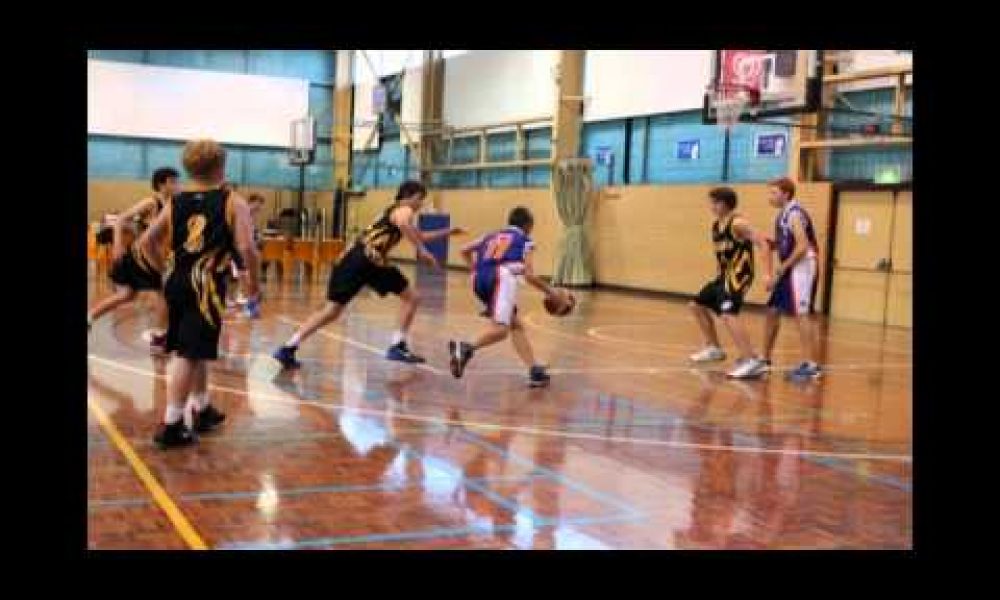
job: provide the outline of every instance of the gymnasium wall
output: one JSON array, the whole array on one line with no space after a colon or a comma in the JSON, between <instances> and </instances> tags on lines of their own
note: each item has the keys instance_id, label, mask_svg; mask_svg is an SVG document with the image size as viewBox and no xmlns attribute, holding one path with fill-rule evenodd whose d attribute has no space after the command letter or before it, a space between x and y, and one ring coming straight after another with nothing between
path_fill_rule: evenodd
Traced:
<instances>
[{"instance_id":1,"label":"gymnasium wall","mask_svg":"<svg viewBox=\"0 0 1000 600\"><path fill-rule=\"evenodd\" d=\"M309 113L317 120L317 161L305 169L305 187L310 190L333 190L333 166L330 150L333 107L333 85L335 73L335 55L331 50L90 50L87 58L104 61L114 61L232 73L308 79ZM88 179L146 181L155 167L167 165L179 168L181 141L90 135L88 139ZM299 169L288 164L285 148L228 144L227 178L241 185L280 188L298 188Z\"/></svg>"},{"instance_id":2,"label":"gymnasium wall","mask_svg":"<svg viewBox=\"0 0 1000 600\"><path fill-rule=\"evenodd\" d=\"M593 242L597 283L650 290L694 294L717 271L709 232L713 218L707 206L707 193L716 183L666 186L640 185L615 188L612 196L606 189L597 202L593 218ZM825 262L826 248L830 225L831 183L799 183L796 195L813 218L821 253L821 264ZM770 233L773 229L775 211L767 202L767 184L734 184L739 200L738 210L757 228ZM767 301L761 280L748 295L748 301L759 304ZM821 306L824 290L821 284L817 297L817 306Z\"/></svg>"},{"instance_id":3,"label":"gymnasium wall","mask_svg":"<svg viewBox=\"0 0 1000 600\"><path fill-rule=\"evenodd\" d=\"M707 204L707 192L716 184L688 184L684 185L631 185L603 191L594 204L590 229L597 283L647 290L693 294L716 273L716 266L709 232L712 220ZM454 238L450 247L449 266L463 265L457 251L462 241L505 225L507 212L516 205L525 205L535 213L536 224L533 236L537 244L536 269L545 277L552 273L562 227L549 190L534 188L441 190L432 191L431 201L439 210L450 213L453 224L468 229L470 237ZM801 183L797 196L813 217L821 252L821 264L825 264L832 195L831 183ZM734 184L740 203L738 208L757 228L771 232L776 211L767 203L767 185L758 183ZM353 233L371 222L392 200L394 188L369 189L367 196L352 203L348 222ZM767 299L760 279L747 298L749 302L763 304ZM413 258L413 250L403 242L396 250L396 257ZM822 270L816 305L821 306L825 294L824 275Z\"/></svg>"}]
</instances>

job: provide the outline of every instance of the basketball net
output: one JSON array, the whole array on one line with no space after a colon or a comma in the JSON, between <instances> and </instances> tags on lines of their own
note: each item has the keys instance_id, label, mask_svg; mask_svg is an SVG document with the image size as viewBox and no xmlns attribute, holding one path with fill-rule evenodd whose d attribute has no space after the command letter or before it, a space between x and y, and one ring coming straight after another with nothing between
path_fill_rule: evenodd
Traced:
<instances>
[{"instance_id":1,"label":"basketball net","mask_svg":"<svg viewBox=\"0 0 1000 600\"><path fill-rule=\"evenodd\" d=\"M722 55L722 63L719 81L711 86L710 90L714 96L717 124L727 130L739 122L741 115L748 113L750 108L759 104L761 83L763 78L765 52L750 50L723 50Z\"/></svg>"},{"instance_id":2,"label":"basketball net","mask_svg":"<svg viewBox=\"0 0 1000 600\"><path fill-rule=\"evenodd\" d=\"M717 87L715 101L717 124L725 129L729 130L739 122L741 116L747 112L749 107L756 104L759 94L756 89L739 86L727 85Z\"/></svg>"}]
</instances>

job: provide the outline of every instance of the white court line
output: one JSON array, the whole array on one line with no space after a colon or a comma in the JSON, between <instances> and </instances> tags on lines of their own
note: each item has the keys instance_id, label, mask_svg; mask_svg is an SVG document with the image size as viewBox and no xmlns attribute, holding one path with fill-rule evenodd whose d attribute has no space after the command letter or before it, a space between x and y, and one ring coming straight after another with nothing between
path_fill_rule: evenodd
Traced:
<instances>
[{"instance_id":1,"label":"white court line","mask_svg":"<svg viewBox=\"0 0 1000 600\"><path fill-rule=\"evenodd\" d=\"M611 343L626 347L622 349L658 356L663 356L663 352L658 352L642 348L628 348L627 346L643 345L668 348L667 344L658 344L650 342L628 340L624 338L612 338L593 334L599 327L589 328L586 336L572 333L560 332L532 321L531 315L527 315L522 319L527 325L543 331L569 339L597 342ZM912 369L912 362L882 363L872 362L870 363L856 363L838 364L834 363L823 365L823 370L869 370L892 369ZM655 374L656 373L688 370L695 367L678 365L652 368L641 368L634 372ZM795 367L773 368L772 371L790 371ZM621 372L626 373L631 371L623 370Z\"/></svg>"},{"instance_id":2,"label":"white court line","mask_svg":"<svg viewBox=\"0 0 1000 600\"><path fill-rule=\"evenodd\" d=\"M385 356L385 350L342 336L320 329L315 332L320 334L367 351L384 358ZM445 375L445 371L432 366L426 363L418 363L409 365L441 375ZM302 324L285 315L278 315L278 320L294 325L297 327ZM409 363L399 363L403 365Z\"/></svg>"},{"instance_id":3,"label":"white court line","mask_svg":"<svg viewBox=\"0 0 1000 600\"><path fill-rule=\"evenodd\" d=\"M893 454L849 453L806 450L772 449L748 446L736 446L690 443L681 441L609 436L557 430L503 425L492 423L465 421L421 415L394 410L382 410L359 407L349 407L342 404L317 402L295 397L291 399L285 397L258 391L252 394L244 389L208 384L209 388L228 393L286 404L310 405L326 409L408 420L491 430L510 431L529 435L627 443L643 445L754 454L771 454L836 458L851 460L866 460L911 463L913 458L909 455ZM87 358L113 368L128 371L153 378L166 379L164 375L92 354Z\"/></svg>"}]
</instances>

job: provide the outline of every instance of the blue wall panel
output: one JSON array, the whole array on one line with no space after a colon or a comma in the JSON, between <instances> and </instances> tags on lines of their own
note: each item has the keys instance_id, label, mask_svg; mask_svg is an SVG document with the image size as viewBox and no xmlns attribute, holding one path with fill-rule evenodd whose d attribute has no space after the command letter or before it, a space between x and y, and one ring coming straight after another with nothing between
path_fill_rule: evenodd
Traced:
<instances>
[{"instance_id":1,"label":"blue wall panel","mask_svg":"<svg viewBox=\"0 0 1000 600\"><path fill-rule=\"evenodd\" d=\"M149 178L154 170L161 167L171 167L177 170L181 175L182 179L185 178L184 171L182 164L182 155L183 143L179 142L163 140L147 140L144 142L146 153L146 168L147 172L146 177ZM227 165L232 154L227 148Z\"/></svg>"},{"instance_id":2,"label":"blue wall panel","mask_svg":"<svg viewBox=\"0 0 1000 600\"><path fill-rule=\"evenodd\" d=\"M830 152L827 167L830 180L871 180L884 168L898 168L902 180L912 179L912 147L897 147L838 149ZM894 92L891 88L844 93L847 102L838 106L848 106L854 109L890 115L894 109ZM887 132L892 120L870 116L853 114L833 113L829 121L830 127L856 130L866 123L879 123L882 130ZM904 107L905 114L913 116L912 94L908 92ZM911 124L904 122L904 131L912 132Z\"/></svg>"},{"instance_id":3,"label":"blue wall panel","mask_svg":"<svg viewBox=\"0 0 1000 600\"><path fill-rule=\"evenodd\" d=\"M146 52L145 50L88 50L88 58L96 60L142 63Z\"/></svg>"},{"instance_id":4,"label":"blue wall panel","mask_svg":"<svg viewBox=\"0 0 1000 600\"><path fill-rule=\"evenodd\" d=\"M492 162L511 161L516 159L516 134L512 132L506 132L487 136L487 160ZM523 187L525 177L523 168L486 169L483 174L486 187Z\"/></svg>"},{"instance_id":5,"label":"blue wall panel","mask_svg":"<svg viewBox=\"0 0 1000 600\"><path fill-rule=\"evenodd\" d=\"M149 64L162 66L241 73L247 73L247 56L245 51L239 50L149 50L148 55Z\"/></svg>"},{"instance_id":6,"label":"blue wall panel","mask_svg":"<svg viewBox=\"0 0 1000 600\"><path fill-rule=\"evenodd\" d=\"M88 141L88 172L90 177L106 179L148 179L152 173L147 172L145 165L144 141L100 136L89 136Z\"/></svg>"},{"instance_id":7,"label":"blue wall panel","mask_svg":"<svg viewBox=\"0 0 1000 600\"><path fill-rule=\"evenodd\" d=\"M732 129L730 137L729 182L765 182L786 175L788 170L788 150L787 141L791 139L788 127L738 124ZM778 157L756 157L756 137L762 134L786 134L786 144L784 152Z\"/></svg>"},{"instance_id":8,"label":"blue wall panel","mask_svg":"<svg viewBox=\"0 0 1000 600\"><path fill-rule=\"evenodd\" d=\"M293 50L250 50L247 57L248 73L280 77L305 78L312 82L333 84L335 77L335 56L333 51Z\"/></svg>"},{"instance_id":9,"label":"blue wall panel","mask_svg":"<svg viewBox=\"0 0 1000 600\"><path fill-rule=\"evenodd\" d=\"M647 157L646 150L648 143L648 135L649 131L648 120L644 118L636 118L632 120L632 134L630 147L629 170L629 179L630 183L640 183L644 181L644 177Z\"/></svg>"},{"instance_id":10,"label":"blue wall panel","mask_svg":"<svg viewBox=\"0 0 1000 600\"><path fill-rule=\"evenodd\" d=\"M625 120L610 121L587 123L583 125L581 139L581 155L590 158L596 162L598 150L603 147L608 147L613 155L613 163L610 167L606 165L595 165L595 182L599 185L619 185L623 183L624 172Z\"/></svg>"},{"instance_id":11,"label":"blue wall panel","mask_svg":"<svg viewBox=\"0 0 1000 600\"><path fill-rule=\"evenodd\" d=\"M528 159L548 158L551 153L551 128L541 128L526 131L526 153ZM551 182L551 166L542 166L530 167L527 169L526 182L527 187L548 187Z\"/></svg>"},{"instance_id":12,"label":"blue wall panel","mask_svg":"<svg viewBox=\"0 0 1000 600\"><path fill-rule=\"evenodd\" d=\"M687 112L651 117L649 124L649 140L647 160L647 176L646 183L678 183L719 182L722 178L724 139L723 134L715 125L702 125L700 112ZM699 158L687 160L677 158L677 144L680 140L699 139Z\"/></svg>"}]
</instances>

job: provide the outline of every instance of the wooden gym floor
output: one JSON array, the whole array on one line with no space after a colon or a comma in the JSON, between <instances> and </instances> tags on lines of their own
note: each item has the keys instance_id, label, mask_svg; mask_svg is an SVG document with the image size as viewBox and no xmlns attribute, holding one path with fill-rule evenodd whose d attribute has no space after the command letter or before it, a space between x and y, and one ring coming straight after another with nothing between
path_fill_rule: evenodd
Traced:
<instances>
[{"instance_id":1,"label":"wooden gym floor","mask_svg":"<svg viewBox=\"0 0 1000 600\"><path fill-rule=\"evenodd\" d=\"M224 426L195 447L159 452L149 441L165 404L165 360L150 357L143 336L149 322L141 307L123 307L97 324L89 338L88 545L93 549L274 548L305 549L697 549L910 548L912 544L911 437L912 362L910 332L846 322L824 323L825 380L797 386L776 375L762 381L735 383L722 376L729 363L693 369L685 359L698 345L698 334L683 301L602 290L578 293L579 311L562 320L545 315L537 292L522 290L521 305L537 355L552 368L550 389L528 390L524 372L508 342L476 355L464 379L456 382L447 369L446 342L451 336L472 337L482 324L464 273L419 273L407 266L426 300L414 326L411 346L430 361L420 369L389 362L381 357L395 323L397 301L362 292L341 321L302 345L303 370L276 376L267 355L321 302L326 286L268 283L262 319L251 322L234 315L225 323L221 357L209 374L213 400L229 416ZM797 332L785 322L776 359L786 367L798 358ZM91 277L91 298L108 293L110 283ZM757 343L763 322L760 312L747 311Z\"/></svg>"}]
</instances>

